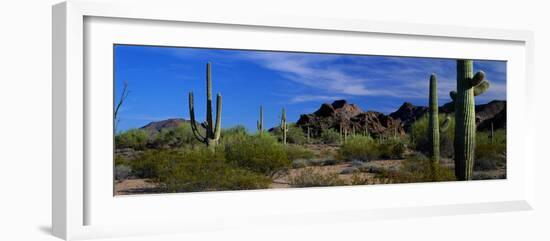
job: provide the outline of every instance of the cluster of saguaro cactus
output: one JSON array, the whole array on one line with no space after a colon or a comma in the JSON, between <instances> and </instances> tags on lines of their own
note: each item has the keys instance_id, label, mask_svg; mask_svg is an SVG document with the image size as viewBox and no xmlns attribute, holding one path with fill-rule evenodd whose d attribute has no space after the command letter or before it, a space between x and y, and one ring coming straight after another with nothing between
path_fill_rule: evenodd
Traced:
<instances>
[{"instance_id":1,"label":"cluster of saguaro cactus","mask_svg":"<svg viewBox=\"0 0 550 241\"><path fill-rule=\"evenodd\" d=\"M207 62L206 73L206 92L207 96L206 111L206 121L200 125L206 130L204 135L200 132L195 118L194 107L194 101L193 92L189 92L189 108L191 125L194 136L201 142L205 144L210 147L213 147L217 145L220 137L221 129L221 121L222 101L222 97L220 93L217 94L216 102L216 119L215 124L213 120L212 109L212 93L211 70L211 64Z\"/></svg>"},{"instance_id":2,"label":"cluster of saguaro cactus","mask_svg":"<svg viewBox=\"0 0 550 241\"><path fill-rule=\"evenodd\" d=\"M340 143L343 144L347 141L348 133L348 129L341 121L340 123L340 128L339 132L340 136Z\"/></svg>"},{"instance_id":3,"label":"cluster of saguaro cactus","mask_svg":"<svg viewBox=\"0 0 550 241\"><path fill-rule=\"evenodd\" d=\"M282 133L282 141L285 146L286 144L287 138L288 126L286 118L286 112L284 108L282 110L281 120L280 129Z\"/></svg>"},{"instance_id":4,"label":"cluster of saguaro cactus","mask_svg":"<svg viewBox=\"0 0 550 241\"><path fill-rule=\"evenodd\" d=\"M455 136L454 141L455 163L455 174L458 180L471 180L473 176L473 172L476 134L475 111L475 101L474 97L483 93L489 88L489 83L485 78L485 74L481 71L473 74L473 60L457 60L457 90L449 93L455 104Z\"/></svg>"},{"instance_id":5,"label":"cluster of saguaro cactus","mask_svg":"<svg viewBox=\"0 0 550 241\"><path fill-rule=\"evenodd\" d=\"M259 120L257 122L257 127L258 133L262 134L263 132L263 108L264 107L260 106L259 113Z\"/></svg>"}]
</instances>

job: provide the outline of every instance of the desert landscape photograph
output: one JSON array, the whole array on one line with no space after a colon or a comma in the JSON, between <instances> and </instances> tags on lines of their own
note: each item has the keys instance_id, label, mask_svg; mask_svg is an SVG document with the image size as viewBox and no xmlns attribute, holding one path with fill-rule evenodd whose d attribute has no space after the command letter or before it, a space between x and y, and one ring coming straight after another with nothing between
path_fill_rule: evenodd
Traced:
<instances>
[{"instance_id":1,"label":"desert landscape photograph","mask_svg":"<svg viewBox=\"0 0 550 241\"><path fill-rule=\"evenodd\" d=\"M486 60L364 55L336 53L317 53L129 45L116 44L113 48L114 53L113 134L114 143L113 182L115 195L293 188L432 182L469 181L506 179L506 61Z\"/></svg>"}]
</instances>

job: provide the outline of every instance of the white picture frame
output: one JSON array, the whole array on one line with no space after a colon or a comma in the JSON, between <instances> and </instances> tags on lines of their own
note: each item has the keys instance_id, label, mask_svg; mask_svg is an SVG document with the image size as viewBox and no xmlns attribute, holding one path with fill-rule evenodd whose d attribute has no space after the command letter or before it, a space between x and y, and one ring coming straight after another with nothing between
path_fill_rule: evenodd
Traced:
<instances>
[{"instance_id":1,"label":"white picture frame","mask_svg":"<svg viewBox=\"0 0 550 241\"><path fill-rule=\"evenodd\" d=\"M533 33L519 30L498 30L408 23L368 22L348 19L302 18L293 16L249 15L209 15L204 10L190 9L182 1L154 2L110 1L111 2L69 1L53 6L53 185L52 215L53 234L64 239L188 232L237 227L240 225L296 225L305 221L310 223L361 221L361 220L423 216L530 210L534 199L534 125L524 124L524 132L518 133L513 126L520 122L528 123L530 120L525 117L534 111L521 106L532 106ZM105 138L113 138L97 133L112 127L96 123L112 123L112 118L100 110L103 102L93 96L112 96L112 80L91 82L85 79L109 74L108 64L104 66L100 63L111 61L105 46L115 43L377 54L422 57L456 57L506 60L510 63L508 81L509 134L508 157L511 165L509 167L508 180L487 182L454 182L437 184L394 184L359 187L307 188L307 189L223 192L112 197L105 185L112 185L112 172L89 160L97 142L106 142ZM358 38L349 42L371 39L376 50L355 48L359 43L349 44L344 48L328 47L328 39L306 45L300 44L312 38L331 38L330 41ZM300 39L294 43L243 42L244 35L258 39L285 34ZM223 45L218 38L199 46L200 39L221 30L226 32ZM186 38L187 43L180 42L183 33L177 33L177 30L196 31L196 38ZM416 43L430 44L430 48L420 50L411 48ZM278 202L278 205L268 209L255 203ZM152 37L139 32L146 28L157 33ZM395 41L395 49L379 42ZM140 209L141 217L132 216L130 211ZM345 208L330 203L346 202ZM430 193L419 199L415 193ZM98 70L91 76L87 68ZM368 198L368 207L360 205ZM165 28L176 31L168 35ZM444 193L438 200L436 193ZM104 103L112 103L108 97ZM326 200L312 203L311 200Z\"/></svg>"}]
</instances>

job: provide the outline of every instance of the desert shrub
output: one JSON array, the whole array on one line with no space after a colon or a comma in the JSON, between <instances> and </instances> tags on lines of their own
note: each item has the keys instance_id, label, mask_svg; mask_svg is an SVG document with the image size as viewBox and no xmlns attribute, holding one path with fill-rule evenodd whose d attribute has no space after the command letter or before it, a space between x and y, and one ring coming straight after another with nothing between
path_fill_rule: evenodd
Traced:
<instances>
[{"instance_id":1,"label":"desert shrub","mask_svg":"<svg viewBox=\"0 0 550 241\"><path fill-rule=\"evenodd\" d=\"M265 175L272 176L279 172L288 168L291 166L291 161L288 159L283 146L277 142L275 138L270 135L263 134L261 135L247 136L243 137L242 141L232 143L225 146L226 157L229 162L237 166L251 171L260 173Z\"/></svg>"},{"instance_id":2,"label":"desert shrub","mask_svg":"<svg viewBox=\"0 0 550 241\"><path fill-rule=\"evenodd\" d=\"M305 167L307 168L302 169L298 174L290 178L290 185L294 187L313 187L328 186L332 186L345 185L345 182L341 179L339 177L338 173L323 173L315 169L310 167Z\"/></svg>"},{"instance_id":3,"label":"desert shrub","mask_svg":"<svg viewBox=\"0 0 550 241\"><path fill-rule=\"evenodd\" d=\"M333 149L327 148L323 148L318 154L319 158L324 159L333 159L339 154Z\"/></svg>"},{"instance_id":4,"label":"desert shrub","mask_svg":"<svg viewBox=\"0 0 550 241\"><path fill-rule=\"evenodd\" d=\"M320 159L309 159L311 160L307 160L308 166L320 166L324 165L325 161L326 160Z\"/></svg>"},{"instance_id":5,"label":"desert shrub","mask_svg":"<svg viewBox=\"0 0 550 241\"><path fill-rule=\"evenodd\" d=\"M297 145L286 145L284 148L288 159L290 160L303 159L310 159L315 157L315 154L310 150L301 146Z\"/></svg>"},{"instance_id":6,"label":"desert shrub","mask_svg":"<svg viewBox=\"0 0 550 241\"><path fill-rule=\"evenodd\" d=\"M222 138L223 136L240 135L246 135L248 132L245 126L241 125L236 125L236 126L229 128L222 129L220 134L221 134Z\"/></svg>"},{"instance_id":7,"label":"desert shrub","mask_svg":"<svg viewBox=\"0 0 550 241\"><path fill-rule=\"evenodd\" d=\"M303 159L296 159L292 161L292 168L302 168L307 166L308 165L308 161Z\"/></svg>"},{"instance_id":8,"label":"desert shrub","mask_svg":"<svg viewBox=\"0 0 550 241\"><path fill-rule=\"evenodd\" d=\"M430 150L430 141L428 135L428 119L426 114L425 116L414 122L415 123L411 126L410 135L410 140L412 147L416 150L425 154L429 154ZM454 152L453 142L454 138L454 130L455 122L453 117L451 117L448 128L444 131L440 131L440 153L441 157L452 157ZM439 117L440 123L440 127L446 118L446 114L440 114Z\"/></svg>"},{"instance_id":9,"label":"desert shrub","mask_svg":"<svg viewBox=\"0 0 550 241\"><path fill-rule=\"evenodd\" d=\"M143 130L137 129L131 129L127 131L126 131L115 136L115 148L119 149L122 148L130 148L138 150L143 150L146 146L149 140L149 136L147 132Z\"/></svg>"},{"instance_id":10,"label":"desert shrub","mask_svg":"<svg viewBox=\"0 0 550 241\"><path fill-rule=\"evenodd\" d=\"M336 130L330 129L324 129L321 135L321 139L323 143L328 144L334 144L339 143L340 139L340 135L339 134Z\"/></svg>"},{"instance_id":11,"label":"desert shrub","mask_svg":"<svg viewBox=\"0 0 550 241\"><path fill-rule=\"evenodd\" d=\"M476 136L476 143L474 169L477 170L493 170L506 165L506 134L504 130L499 130L494 132L494 136L492 142L490 137L490 133L486 132L478 132Z\"/></svg>"},{"instance_id":12,"label":"desert shrub","mask_svg":"<svg viewBox=\"0 0 550 241\"><path fill-rule=\"evenodd\" d=\"M250 189L267 188L271 181L270 179L262 175L243 169L234 166L226 162L223 151L217 150L214 151L205 147L199 148L180 150L172 153L176 159L171 158L163 162L157 169L157 179L167 191L178 192L221 190L239 190Z\"/></svg>"},{"instance_id":13,"label":"desert shrub","mask_svg":"<svg viewBox=\"0 0 550 241\"><path fill-rule=\"evenodd\" d=\"M360 172L359 168L355 167L347 167L342 170L341 170L340 174L351 174Z\"/></svg>"},{"instance_id":14,"label":"desert shrub","mask_svg":"<svg viewBox=\"0 0 550 241\"><path fill-rule=\"evenodd\" d=\"M240 142L245 141L245 139L249 137L249 136L246 131L246 129L243 129L244 127L237 126L237 127L222 130L220 140L220 145L218 145L222 148L240 143ZM267 133L263 133L264 135Z\"/></svg>"},{"instance_id":15,"label":"desert shrub","mask_svg":"<svg viewBox=\"0 0 550 241\"><path fill-rule=\"evenodd\" d=\"M114 176L115 180L119 181L127 179L131 174L131 168L127 165L119 164L121 165L115 165L114 172Z\"/></svg>"},{"instance_id":16,"label":"desert shrub","mask_svg":"<svg viewBox=\"0 0 550 241\"><path fill-rule=\"evenodd\" d=\"M114 157L114 162L115 166L118 165L129 165L130 162L129 159L122 155L118 154L117 153Z\"/></svg>"},{"instance_id":17,"label":"desert shrub","mask_svg":"<svg viewBox=\"0 0 550 241\"><path fill-rule=\"evenodd\" d=\"M299 127L294 124L290 124L288 127L287 138L287 142L290 143L299 144L303 144L305 143L307 139L303 130Z\"/></svg>"},{"instance_id":18,"label":"desert shrub","mask_svg":"<svg viewBox=\"0 0 550 241\"><path fill-rule=\"evenodd\" d=\"M173 150L146 150L137 158L128 163L132 170L132 175L141 178L157 178L158 176L159 170L163 168L171 162L177 161L181 157L177 151Z\"/></svg>"},{"instance_id":19,"label":"desert shrub","mask_svg":"<svg viewBox=\"0 0 550 241\"><path fill-rule=\"evenodd\" d=\"M381 170L378 174L378 178L387 179L387 182L392 183L410 183L421 182L444 181L450 181L455 180L454 171L451 169L446 167L440 166L433 167L429 158L420 153L416 153L406 157L406 158L399 170Z\"/></svg>"},{"instance_id":20,"label":"desert shrub","mask_svg":"<svg viewBox=\"0 0 550 241\"><path fill-rule=\"evenodd\" d=\"M305 134L303 130L294 123L290 123L288 124L287 137L287 143L299 144L303 144L305 143L307 139ZM282 130L281 132L279 125L272 130L271 134L275 136L276 136L279 141L282 141Z\"/></svg>"},{"instance_id":21,"label":"desert shrub","mask_svg":"<svg viewBox=\"0 0 550 241\"><path fill-rule=\"evenodd\" d=\"M494 170L498 169L499 165L498 166L497 160L493 159L476 159L474 163L474 170L477 171L485 171Z\"/></svg>"},{"instance_id":22,"label":"desert shrub","mask_svg":"<svg viewBox=\"0 0 550 241\"><path fill-rule=\"evenodd\" d=\"M354 160L365 161L369 161L379 157L379 152L377 144L372 138L361 136L355 136L350 138L341 146L339 154L344 159L350 161Z\"/></svg>"},{"instance_id":23,"label":"desert shrub","mask_svg":"<svg viewBox=\"0 0 550 241\"><path fill-rule=\"evenodd\" d=\"M391 158L389 159L403 158L403 156L406 150L406 145L404 142L397 138L391 138L389 139L384 141L379 144L378 143L379 156L382 158Z\"/></svg>"},{"instance_id":24,"label":"desert shrub","mask_svg":"<svg viewBox=\"0 0 550 241\"><path fill-rule=\"evenodd\" d=\"M152 146L156 148L168 148L181 147L188 144L200 144L194 136L190 123L180 123L176 128L163 129L157 134L152 142Z\"/></svg>"}]
</instances>

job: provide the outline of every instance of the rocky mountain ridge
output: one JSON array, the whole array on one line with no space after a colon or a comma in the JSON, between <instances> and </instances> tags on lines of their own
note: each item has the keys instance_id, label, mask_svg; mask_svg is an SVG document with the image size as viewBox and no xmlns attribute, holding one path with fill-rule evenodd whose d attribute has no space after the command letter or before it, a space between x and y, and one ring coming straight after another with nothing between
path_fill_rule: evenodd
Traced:
<instances>
[{"instance_id":1,"label":"rocky mountain ridge","mask_svg":"<svg viewBox=\"0 0 550 241\"><path fill-rule=\"evenodd\" d=\"M332 129L339 131L341 126L350 132L363 133L367 132L371 135L377 136L382 134L403 135L407 132L412 124L427 114L428 107L424 106L417 106L408 102L403 103L396 111L386 115L386 114L375 111L364 111L357 104L349 103L345 100L337 100L332 103L323 103L315 112L308 114L302 114L295 124L305 130L309 127L311 132L314 136L319 135L326 129ZM478 130L489 130L492 124L494 129L501 129L506 128L506 101L494 100L485 104L476 105L476 122ZM152 135L157 133L166 128L174 128L183 123L189 123L188 120L181 118L174 118L150 123L140 128L147 131ZM455 111L452 103L447 103L439 107L439 112L445 114L451 114Z\"/></svg>"}]
</instances>

